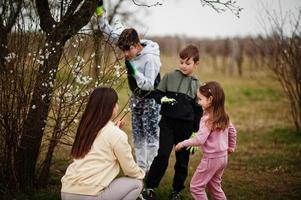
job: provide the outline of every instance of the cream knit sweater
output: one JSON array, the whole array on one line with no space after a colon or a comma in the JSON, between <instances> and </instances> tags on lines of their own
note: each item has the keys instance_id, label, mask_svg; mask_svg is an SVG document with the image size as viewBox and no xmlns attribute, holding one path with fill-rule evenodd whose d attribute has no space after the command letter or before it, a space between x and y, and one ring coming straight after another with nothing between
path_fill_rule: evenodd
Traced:
<instances>
[{"instance_id":1,"label":"cream knit sweater","mask_svg":"<svg viewBox=\"0 0 301 200\"><path fill-rule=\"evenodd\" d=\"M133 158L127 135L122 130L115 126L113 122L109 121L97 136L91 148L91 149L85 157L81 159L74 159L72 163L68 167L65 174L62 178L62 187L61 192L88 195L97 195L112 182L112 180L119 174L121 166L125 176L139 179L143 179L145 175L144 171L137 165Z\"/></svg>"}]
</instances>

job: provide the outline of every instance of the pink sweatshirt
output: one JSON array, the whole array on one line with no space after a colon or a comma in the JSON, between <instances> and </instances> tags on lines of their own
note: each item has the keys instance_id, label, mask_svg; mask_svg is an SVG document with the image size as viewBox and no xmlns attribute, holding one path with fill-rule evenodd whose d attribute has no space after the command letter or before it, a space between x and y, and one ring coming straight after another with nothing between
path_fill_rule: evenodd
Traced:
<instances>
[{"instance_id":1,"label":"pink sweatshirt","mask_svg":"<svg viewBox=\"0 0 301 200\"><path fill-rule=\"evenodd\" d=\"M236 130L232 123L229 124L229 127L223 130L217 131L215 130L211 132L211 130L204 124L208 117L209 116L205 115L201 118L199 129L197 133L196 137L185 140L180 143L185 147L192 146L201 146L202 150L203 150L204 158L215 158L224 156L228 154L228 149L232 149L234 152L236 145Z\"/></svg>"}]
</instances>

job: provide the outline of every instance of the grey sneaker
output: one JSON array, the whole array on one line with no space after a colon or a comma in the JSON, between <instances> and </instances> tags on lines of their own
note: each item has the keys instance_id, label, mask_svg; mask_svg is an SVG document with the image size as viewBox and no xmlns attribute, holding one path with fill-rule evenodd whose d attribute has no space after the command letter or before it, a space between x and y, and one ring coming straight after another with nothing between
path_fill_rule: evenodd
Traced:
<instances>
[{"instance_id":1,"label":"grey sneaker","mask_svg":"<svg viewBox=\"0 0 301 200\"><path fill-rule=\"evenodd\" d=\"M145 200L143 197L142 193L138 196L137 200Z\"/></svg>"},{"instance_id":2,"label":"grey sneaker","mask_svg":"<svg viewBox=\"0 0 301 200\"><path fill-rule=\"evenodd\" d=\"M142 195L143 200L157 200L154 190L150 188L147 188L143 190Z\"/></svg>"},{"instance_id":3,"label":"grey sneaker","mask_svg":"<svg viewBox=\"0 0 301 200\"><path fill-rule=\"evenodd\" d=\"M182 198L179 192L174 191L171 193L170 200L182 200Z\"/></svg>"}]
</instances>

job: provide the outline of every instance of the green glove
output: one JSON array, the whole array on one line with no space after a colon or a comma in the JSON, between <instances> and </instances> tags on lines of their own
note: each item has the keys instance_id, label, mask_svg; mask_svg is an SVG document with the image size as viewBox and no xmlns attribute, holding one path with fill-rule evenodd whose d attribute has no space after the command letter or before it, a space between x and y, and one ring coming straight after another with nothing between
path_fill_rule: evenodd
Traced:
<instances>
[{"instance_id":1,"label":"green glove","mask_svg":"<svg viewBox=\"0 0 301 200\"><path fill-rule=\"evenodd\" d=\"M199 150L199 147L193 146L189 146L191 147L187 147L187 151L188 149L192 155L193 154ZM196 133L194 132L193 132L190 137L191 138L192 138L196 137Z\"/></svg>"},{"instance_id":2,"label":"green glove","mask_svg":"<svg viewBox=\"0 0 301 200\"><path fill-rule=\"evenodd\" d=\"M166 97L165 95L164 97L162 97L160 101L161 101L161 104L165 103L173 105L177 102L175 99Z\"/></svg>"},{"instance_id":3,"label":"green glove","mask_svg":"<svg viewBox=\"0 0 301 200\"><path fill-rule=\"evenodd\" d=\"M104 12L103 5L103 0L99 0L97 5L96 12L97 16L102 16L103 12Z\"/></svg>"},{"instance_id":4,"label":"green glove","mask_svg":"<svg viewBox=\"0 0 301 200\"><path fill-rule=\"evenodd\" d=\"M135 66L131 61L127 60L125 60L125 65L127 69L128 74L132 75L136 75L137 74L137 70Z\"/></svg>"}]
</instances>

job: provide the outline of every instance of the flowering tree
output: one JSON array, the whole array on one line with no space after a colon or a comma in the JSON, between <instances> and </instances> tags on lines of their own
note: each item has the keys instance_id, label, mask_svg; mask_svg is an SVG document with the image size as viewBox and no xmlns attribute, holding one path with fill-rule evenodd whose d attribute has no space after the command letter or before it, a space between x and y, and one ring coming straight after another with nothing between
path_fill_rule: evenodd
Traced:
<instances>
[{"instance_id":1,"label":"flowering tree","mask_svg":"<svg viewBox=\"0 0 301 200\"><path fill-rule=\"evenodd\" d=\"M7 82L7 77L13 77L21 75L28 71L25 67L28 61L24 55L8 51L2 62L1 69L1 75L2 85L4 90L1 102L5 105L5 100L9 103L11 99L11 106L16 105L14 102L20 97L16 95L22 95L22 89L20 94L11 94L9 89L19 89L17 83L28 83L32 86L29 94L23 91L24 95L28 94L27 103L30 102L27 110L25 107L23 118L14 120L10 118L11 113L2 113L7 116L1 117L2 128L7 132L6 136L16 137L13 141L18 141L11 146L16 147L13 152L14 157L11 168L13 169L10 185L15 187L15 189L24 190L32 188L35 184L35 178L36 164L47 119L52 97L54 90L54 85L61 57L63 53L65 43L73 36L84 26L88 23L95 9L98 0L84 1L68 1L61 10L60 14L51 13L49 4L47 0L35 1L35 4L39 17L40 26L45 34L39 35L35 40L41 39L40 47L38 51L33 55L35 58L34 62L38 67L25 76L19 76L28 80L21 80L14 84L9 84L13 82ZM14 127L18 126L6 120L12 120L12 122L21 121L21 126L19 130ZM20 70L20 65L15 64L23 64L24 70ZM24 33L25 27L23 27L21 33ZM19 134L12 134L18 130ZM19 46L20 49L27 46ZM4 145L10 145L4 141ZM21 40L26 38L19 37ZM13 69L12 66L18 66ZM26 43L25 40L20 42ZM10 70L16 69L15 72ZM7 109L6 106L1 108ZM11 76L7 75L11 72Z\"/></svg>"}]
</instances>

